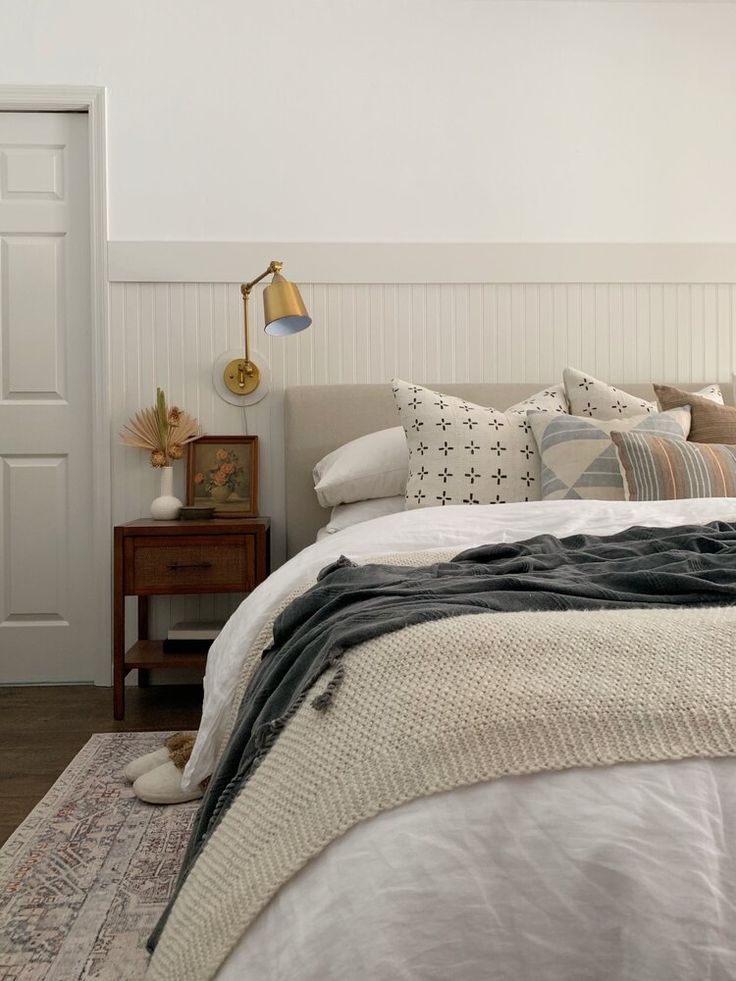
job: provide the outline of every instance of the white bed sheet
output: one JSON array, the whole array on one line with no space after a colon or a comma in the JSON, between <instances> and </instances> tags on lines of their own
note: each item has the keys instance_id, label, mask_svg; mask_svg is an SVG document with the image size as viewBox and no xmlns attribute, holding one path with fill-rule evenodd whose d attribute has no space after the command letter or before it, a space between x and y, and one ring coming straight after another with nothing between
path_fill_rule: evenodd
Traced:
<instances>
[{"instance_id":1,"label":"white bed sheet","mask_svg":"<svg viewBox=\"0 0 736 981\"><path fill-rule=\"evenodd\" d=\"M736 520L736 499L710 499L664 502L551 501L487 506L456 506L412 510L364 522L327 537L305 549L281 567L246 598L228 622L210 649L204 683L203 715L193 753L183 775L183 785L187 790L212 773L225 721L243 661L255 637L273 608L302 581L312 579L322 567L342 554L356 558L388 552L454 547L460 549L491 542L518 541L544 532L561 536L578 533L611 534L636 524L663 526L721 520Z\"/></svg>"},{"instance_id":2,"label":"white bed sheet","mask_svg":"<svg viewBox=\"0 0 736 981\"><path fill-rule=\"evenodd\" d=\"M238 943L217 975L217 981L635 981L725 981L736 978L736 759L640 764L505 778L417 800L364 822L333 843L280 891Z\"/></svg>"}]
</instances>

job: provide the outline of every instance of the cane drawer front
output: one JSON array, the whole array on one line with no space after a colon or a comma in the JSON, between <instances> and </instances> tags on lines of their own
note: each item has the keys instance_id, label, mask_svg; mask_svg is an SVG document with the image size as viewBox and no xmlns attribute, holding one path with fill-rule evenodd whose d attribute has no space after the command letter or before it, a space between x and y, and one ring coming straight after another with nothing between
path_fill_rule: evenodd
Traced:
<instances>
[{"instance_id":1,"label":"cane drawer front","mask_svg":"<svg viewBox=\"0 0 736 981\"><path fill-rule=\"evenodd\" d=\"M146 537L128 538L125 542L125 568L126 590L129 594L167 594L192 592L249 591L256 586L256 537L253 533L243 535L150 538Z\"/></svg>"}]
</instances>

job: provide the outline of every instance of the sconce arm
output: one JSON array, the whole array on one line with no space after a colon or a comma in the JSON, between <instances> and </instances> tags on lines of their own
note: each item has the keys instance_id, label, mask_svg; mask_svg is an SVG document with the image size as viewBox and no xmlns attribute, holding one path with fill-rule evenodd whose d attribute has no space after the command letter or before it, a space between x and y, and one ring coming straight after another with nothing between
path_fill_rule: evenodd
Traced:
<instances>
[{"instance_id":1,"label":"sconce arm","mask_svg":"<svg viewBox=\"0 0 736 981\"><path fill-rule=\"evenodd\" d=\"M241 285L241 293L243 297L247 297L255 285L261 281L267 276L279 272L283 267L283 262L277 260L273 260L265 271L257 277L249 282Z\"/></svg>"},{"instance_id":2,"label":"sconce arm","mask_svg":"<svg viewBox=\"0 0 736 981\"><path fill-rule=\"evenodd\" d=\"M243 298L244 310L244 329L246 373L251 374L254 367L250 362L249 339L249 325L248 302L252 288L270 274L278 273L283 266L283 262L277 260L273 260L265 271L253 280L247 283L241 284L241 294Z\"/></svg>"}]
</instances>

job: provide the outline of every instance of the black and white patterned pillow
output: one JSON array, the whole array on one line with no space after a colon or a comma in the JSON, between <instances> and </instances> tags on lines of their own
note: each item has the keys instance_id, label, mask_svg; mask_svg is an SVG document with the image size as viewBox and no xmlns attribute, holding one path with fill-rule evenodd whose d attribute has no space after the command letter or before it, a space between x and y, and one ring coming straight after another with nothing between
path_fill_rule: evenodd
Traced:
<instances>
[{"instance_id":1,"label":"black and white patterned pillow","mask_svg":"<svg viewBox=\"0 0 736 981\"><path fill-rule=\"evenodd\" d=\"M530 409L567 414L567 406L562 385L546 389L513 406L505 412L479 406L457 397L442 394L395 378L392 387L409 448L409 474L406 493L406 509L445 505L510 503L541 499L539 453L526 416Z\"/></svg>"},{"instance_id":2,"label":"black and white patterned pillow","mask_svg":"<svg viewBox=\"0 0 736 981\"><path fill-rule=\"evenodd\" d=\"M563 370L563 379L565 391L572 415L601 420L626 419L659 412L657 403L630 394L576 369L568 367ZM706 387L695 393L723 405L723 397L719 386L715 384Z\"/></svg>"}]
</instances>

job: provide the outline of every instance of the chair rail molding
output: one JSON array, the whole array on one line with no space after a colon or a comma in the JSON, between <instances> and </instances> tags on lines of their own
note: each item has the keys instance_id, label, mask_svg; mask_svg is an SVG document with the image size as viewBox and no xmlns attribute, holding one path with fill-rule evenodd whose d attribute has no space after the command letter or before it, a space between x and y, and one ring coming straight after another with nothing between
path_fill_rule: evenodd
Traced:
<instances>
[{"instance_id":1,"label":"chair rail molding","mask_svg":"<svg viewBox=\"0 0 736 981\"><path fill-rule=\"evenodd\" d=\"M108 275L111 282L190 282L227 283L240 282L250 269L259 268L274 257L285 260L292 276L305 283L357 284L562 283L736 283L736 243L377 243L159 242L111 241L108 250Z\"/></svg>"},{"instance_id":2,"label":"chair rail molding","mask_svg":"<svg viewBox=\"0 0 736 981\"><path fill-rule=\"evenodd\" d=\"M90 206L90 265L92 357L93 440L92 447L94 561L99 571L97 593L93 600L97 611L97 639L109 650L111 633L110 580L103 572L110 569L111 541L111 403L110 354L107 267L108 232L106 89L96 86L33 85L0 85L0 111L31 112L85 112L88 117ZM110 685L110 669L105 667L95 679L95 684Z\"/></svg>"}]
</instances>

